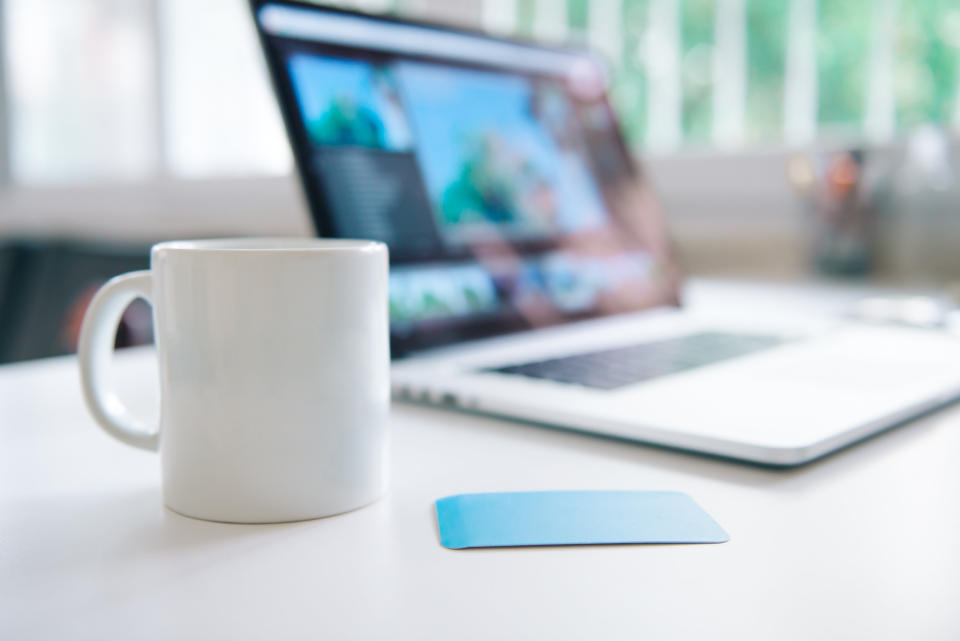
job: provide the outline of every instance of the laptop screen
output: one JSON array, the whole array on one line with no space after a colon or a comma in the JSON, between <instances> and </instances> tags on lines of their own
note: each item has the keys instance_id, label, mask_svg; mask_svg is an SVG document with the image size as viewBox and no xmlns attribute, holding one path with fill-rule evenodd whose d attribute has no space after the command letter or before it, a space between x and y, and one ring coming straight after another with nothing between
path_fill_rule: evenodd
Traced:
<instances>
[{"instance_id":1,"label":"laptop screen","mask_svg":"<svg viewBox=\"0 0 960 641\"><path fill-rule=\"evenodd\" d=\"M253 1L254 12L317 231L326 236L379 239L389 245L391 258L390 305L393 350L398 354L478 337L676 303L677 281L660 207L627 150L606 97L604 68L586 52L546 48L472 33L299 4Z\"/></svg>"}]
</instances>

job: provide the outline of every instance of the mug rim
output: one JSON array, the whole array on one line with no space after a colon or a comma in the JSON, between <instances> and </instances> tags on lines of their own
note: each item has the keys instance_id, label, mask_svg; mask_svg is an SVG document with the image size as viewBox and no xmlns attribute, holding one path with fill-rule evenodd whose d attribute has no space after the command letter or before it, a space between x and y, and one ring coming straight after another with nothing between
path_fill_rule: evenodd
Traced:
<instances>
[{"instance_id":1,"label":"mug rim","mask_svg":"<svg viewBox=\"0 0 960 641\"><path fill-rule=\"evenodd\" d=\"M306 251L350 251L375 252L387 249L386 245L380 241L356 239L338 239L306 237L227 237L165 241L152 246L151 252L166 251L192 253L253 253L257 252L268 253Z\"/></svg>"}]
</instances>

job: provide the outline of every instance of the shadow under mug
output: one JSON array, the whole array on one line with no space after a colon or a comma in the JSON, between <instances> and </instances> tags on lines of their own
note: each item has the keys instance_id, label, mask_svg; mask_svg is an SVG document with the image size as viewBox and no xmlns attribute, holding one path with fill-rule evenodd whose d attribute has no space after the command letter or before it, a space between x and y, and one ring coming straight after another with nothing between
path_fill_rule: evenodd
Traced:
<instances>
[{"instance_id":1,"label":"shadow under mug","mask_svg":"<svg viewBox=\"0 0 960 641\"><path fill-rule=\"evenodd\" d=\"M103 286L88 307L80 336L78 354L84 399L94 418L109 434L130 445L160 452L164 503L178 513L207 520L254 523L306 520L345 512L373 502L383 494L387 485L389 379L388 256L386 245L373 241L252 238L166 242L151 248L151 269L117 276ZM107 380L117 323L128 304L139 296L152 305L160 372L161 406L159 427L144 425L126 410Z\"/></svg>"}]
</instances>

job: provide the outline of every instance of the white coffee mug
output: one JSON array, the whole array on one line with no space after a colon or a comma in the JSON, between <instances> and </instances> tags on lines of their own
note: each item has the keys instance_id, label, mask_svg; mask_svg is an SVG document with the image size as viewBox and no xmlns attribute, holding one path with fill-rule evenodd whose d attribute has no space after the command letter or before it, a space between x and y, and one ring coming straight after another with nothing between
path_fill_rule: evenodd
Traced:
<instances>
[{"instance_id":1,"label":"white coffee mug","mask_svg":"<svg viewBox=\"0 0 960 641\"><path fill-rule=\"evenodd\" d=\"M387 479L389 386L388 265L386 245L368 241L305 239L226 239L160 243L151 249L151 269L117 276L102 287L88 307L79 339L79 359L84 399L97 422L110 434L131 446L160 451L164 502L177 513L208 520L251 523L302 520L342 513L371 503L384 493ZM118 322L127 305L139 296L152 304L161 383L160 425L152 429L131 416L105 381Z\"/></svg>"}]
</instances>

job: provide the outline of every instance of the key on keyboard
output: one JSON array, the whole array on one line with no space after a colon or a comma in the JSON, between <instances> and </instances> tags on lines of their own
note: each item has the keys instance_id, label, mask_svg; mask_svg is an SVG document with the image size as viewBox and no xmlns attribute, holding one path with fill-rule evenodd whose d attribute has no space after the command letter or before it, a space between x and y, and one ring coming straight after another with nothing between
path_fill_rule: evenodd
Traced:
<instances>
[{"instance_id":1,"label":"key on keyboard","mask_svg":"<svg viewBox=\"0 0 960 641\"><path fill-rule=\"evenodd\" d=\"M784 342L783 338L774 336L702 332L658 341L588 353L487 369L483 371L523 376L608 390L722 361L777 346Z\"/></svg>"}]
</instances>

